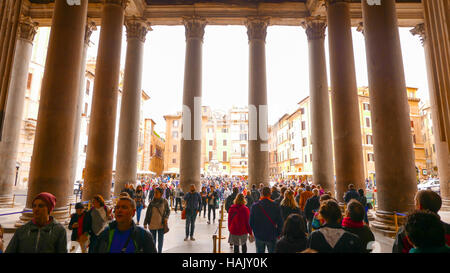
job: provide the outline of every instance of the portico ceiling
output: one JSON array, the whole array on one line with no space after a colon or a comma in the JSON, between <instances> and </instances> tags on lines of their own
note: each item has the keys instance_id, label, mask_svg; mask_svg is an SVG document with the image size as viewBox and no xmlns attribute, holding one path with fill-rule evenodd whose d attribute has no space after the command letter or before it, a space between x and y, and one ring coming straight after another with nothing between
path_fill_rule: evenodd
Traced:
<instances>
[{"instance_id":1,"label":"portico ceiling","mask_svg":"<svg viewBox=\"0 0 450 273\"><path fill-rule=\"evenodd\" d=\"M248 17L257 16L270 17L270 25L278 25L299 26L308 16L326 15L326 11L322 0L130 0L126 10L126 16L146 17L152 25L182 25L183 17L190 16L198 16L206 18L209 25L243 25ZM411 27L423 21L423 8L420 0L397 0L397 11L400 27ZM25 0L24 14L32 17L42 26L50 26L51 22L54 0ZM102 0L89 0L88 16L100 25ZM361 0L351 0L350 7L351 11L352 25L357 26L362 20Z\"/></svg>"}]
</instances>

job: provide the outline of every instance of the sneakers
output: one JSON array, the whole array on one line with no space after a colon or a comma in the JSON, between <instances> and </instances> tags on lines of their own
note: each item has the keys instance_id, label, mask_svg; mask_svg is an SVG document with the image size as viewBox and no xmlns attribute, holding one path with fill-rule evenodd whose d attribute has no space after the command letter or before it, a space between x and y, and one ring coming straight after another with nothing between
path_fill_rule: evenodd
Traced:
<instances>
[{"instance_id":1,"label":"sneakers","mask_svg":"<svg viewBox=\"0 0 450 273\"><path fill-rule=\"evenodd\" d=\"M188 241L188 237L185 237L184 241Z\"/></svg>"},{"instance_id":2,"label":"sneakers","mask_svg":"<svg viewBox=\"0 0 450 273\"><path fill-rule=\"evenodd\" d=\"M210 221L208 219L207 224L210 224Z\"/></svg>"},{"instance_id":3,"label":"sneakers","mask_svg":"<svg viewBox=\"0 0 450 273\"><path fill-rule=\"evenodd\" d=\"M192 235L190 238L191 241L195 241L195 239Z\"/></svg>"}]
</instances>

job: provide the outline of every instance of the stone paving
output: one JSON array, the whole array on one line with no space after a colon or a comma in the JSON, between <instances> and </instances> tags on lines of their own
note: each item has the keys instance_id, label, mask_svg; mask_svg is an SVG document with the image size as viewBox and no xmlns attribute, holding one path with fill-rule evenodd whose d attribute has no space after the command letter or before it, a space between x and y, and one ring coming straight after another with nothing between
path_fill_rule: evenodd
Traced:
<instances>
[{"instance_id":1,"label":"stone paving","mask_svg":"<svg viewBox=\"0 0 450 273\"><path fill-rule=\"evenodd\" d=\"M219 209L216 212L217 221L207 224L207 220L208 214L205 219L202 212L201 217L197 216L194 235L195 241L184 241L185 233L185 220L181 220L181 212L172 210L169 219L169 225L170 231L165 235L163 247L163 253L213 253L213 242L212 237L218 230ZM376 240L380 245L382 253L391 253L394 239L384 236L380 233L374 232ZM226 239L222 240L221 245L221 249L222 253L232 253L233 249L229 247L228 241L227 216L226 210L224 213L224 228L222 229L223 235ZM11 227L20 216L20 214L16 214L11 216L0 216L0 224L7 227ZM0 208L0 214L19 211L23 209L25 201L19 199L14 208ZM450 222L450 212L440 212L443 221ZM247 243L248 253L256 253L255 243ZM4 237L5 247L12 238L13 233L5 233ZM67 229L68 243L68 249L70 249L70 239L71 231ZM141 226L145 217L146 209L141 212Z\"/></svg>"}]
</instances>

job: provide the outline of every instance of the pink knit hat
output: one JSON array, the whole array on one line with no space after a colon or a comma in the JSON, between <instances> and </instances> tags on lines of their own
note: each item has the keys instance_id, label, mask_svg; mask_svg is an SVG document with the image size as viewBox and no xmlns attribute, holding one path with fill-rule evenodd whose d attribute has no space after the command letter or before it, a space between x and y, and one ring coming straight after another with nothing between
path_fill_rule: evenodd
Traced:
<instances>
[{"instance_id":1,"label":"pink knit hat","mask_svg":"<svg viewBox=\"0 0 450 273\"><path fill-rule=\"evenodd\" d=\"M39 199L45 202L49 211L50 214L55 207L56 203L56 197L50 193L46 192L43 192L39 194L33 199L33 204L36 199Z\"/></svg>"}]
</instances>

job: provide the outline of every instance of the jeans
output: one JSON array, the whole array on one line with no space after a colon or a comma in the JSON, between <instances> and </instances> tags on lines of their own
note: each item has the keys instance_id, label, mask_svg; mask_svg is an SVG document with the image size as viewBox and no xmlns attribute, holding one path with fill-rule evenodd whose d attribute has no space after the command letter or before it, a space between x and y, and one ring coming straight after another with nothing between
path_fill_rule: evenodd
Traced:
<instances>
[{"instance_id":1,"label":"jeans","mask_svg":"<svg viewBox=\"0 0 450 273\"><path fill-rule=\"evenodd\" d=\"M179 204L181 212L183 210L181 198L176 198L175 211L176 213L177 211L178 204Z\"/></svg>"},{"instance_id":2,"label":"jeans","mask_svg":"<svg viewBox=\"0 0 450 273\"><path fill-rule=\"evenodd\" d=\"M267 245L268 254L269 253L274 253L275 248L276 240L272 241L269 242L260 240L256 238L255 237L256 252L259 253L265 253L265 249Z\"/></svg>"},{"instance_id":3,"label":"jeans","mask_svg":"<svg viewBox=\"0 0 450 273\"><path fill-rule=\"evenodd\" d=\"M195 226L195 222L197 214L197 212L196 210L188 209L186 211L186 224L185 229L186 233L186 237L190 236L193 237Z\"/></svg>"},{"instance_id":4,"label":"jeans","mask_svg":"<svg viewBox=\"0 0 450 273\"><path fill-rule=\"evenodd\" d=\"M208 203L208 221L210 221L211 211L212 209L213 213L213 220L215 220L216 216L216 212L215 205L209 205Z\"/></svg>"},{"instance_id":5,"label":"jeans","mask_svg":"<svg viewBox=\"0 0 450 273\"><path fill-rule=\"evenodd\" d=\"M136 207L136 211L137 223L141 222L140 221L141 214L143 207L143 205L138 206Z\"/></svg>"},{"instance_id":6,"label":"jeans","mask_svg":"<svg viewBox=\"0 0 450 273\"><path fill-rule=\"evenodd\" d=\"M151 233L155 244L155 247L157 243L157 245L158 253L162 253L163 244L164 240L164 229L159 229L157 230L150 230ZM158 236L158 238L156 241L156 236Z\"/></svg>"}]
</instances>

